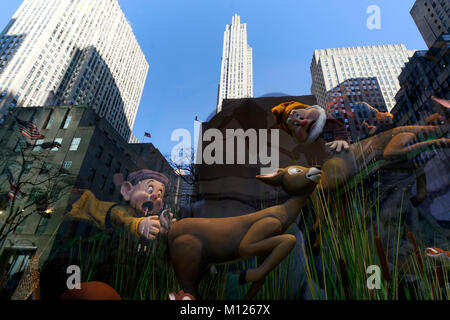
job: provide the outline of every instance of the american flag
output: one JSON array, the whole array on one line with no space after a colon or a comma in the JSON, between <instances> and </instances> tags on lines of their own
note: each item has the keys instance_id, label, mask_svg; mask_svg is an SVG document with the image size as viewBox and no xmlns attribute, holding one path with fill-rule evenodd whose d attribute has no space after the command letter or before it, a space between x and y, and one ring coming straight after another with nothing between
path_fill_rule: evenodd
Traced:
<instances>
[{"instance_id":1,"label":"american flag","mask_svg":"<svg viewBox=\"0 0 450 320\"><path fill-rule=\"evenodd\" d=\"M35 123L30 121L24 121L16 118L17 121L22 135L31 140L39 140L45 138L43 135L41 135Z\"/></svg>"},{"instance_id":2,"label":"american flag","mask_svg":"<svg viewBox=\"0 0 450 320\"><path fill-rule=\"evenodd\" d=\"M151 134L147 132L145 132L144 136L150 138L151 138Z\"/></svg>"},{"instance_id":3,"label":"american flag","mask_svg":"<svg viewBox=\"0 0 450 320\"><path fill-rule=\"evenodd\" d=\"M22 192L17 186L17 184L14 177L9 168L8 167L6 174L7 172L8 179L10 186L10 190L11 190L8 194L8 195L10 199L14 199L16 197L23 198L24 194Z\"/></svg>"}]
</instances>

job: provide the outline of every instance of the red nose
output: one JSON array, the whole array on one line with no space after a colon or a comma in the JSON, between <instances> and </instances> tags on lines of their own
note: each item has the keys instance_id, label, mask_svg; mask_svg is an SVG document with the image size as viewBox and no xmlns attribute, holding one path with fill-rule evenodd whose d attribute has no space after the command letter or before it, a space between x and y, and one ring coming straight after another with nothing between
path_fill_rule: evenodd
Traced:
<instances>
[{"instance_id":1,"label":"red nose","mask_svg":"<svg viewBox=\"0 0 450 320\"><path fill-rule=\"evenodd\" d=\"M304 127L308 125L308 120L301 120L299 121L302 128L303 127Z\"/></svg>"},{"instance_id":2,"label":"red nose","mask_svg":"<svg viewBox=\"0 0 450 320\"><path fill-rule=\"evenodd\" d=\"M154 201L157 199L157 195L153 194L150 196L150 198L153 202Z\"/></svg>"}]
</instances>

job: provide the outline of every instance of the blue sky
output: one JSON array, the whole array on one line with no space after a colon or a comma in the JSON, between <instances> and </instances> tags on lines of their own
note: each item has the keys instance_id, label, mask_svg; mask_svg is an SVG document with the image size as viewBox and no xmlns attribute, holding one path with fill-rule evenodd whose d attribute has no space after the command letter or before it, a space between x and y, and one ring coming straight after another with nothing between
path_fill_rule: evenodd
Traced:
<instances>
[{"instance_id":1,"label":"blue sky","mask_svg":"<svg viewBox=\"0 0 450 320\"><path fill-rule=\"evenodd\" d=\"M280 92L296 95L310 94L311 79L309 68L314 50L338 47L404 43L408 49L425 49L426 46L409 13L415 0L276 0L118 0L132 26L138 40L150 65L149 72L133 132L142 140L145 131L150 132L153 138L144 141L151 142L166 156L177 143L170 141L172 130L183 128L193 131L193 121L196 116L203 121L215 110L222 52L223 32L234 14L240 14L242 23L247 23L249 45L253 48L254 86L255 97L274 92ZM365 26L369 16L365 10L371 5L378 5L381 9L381 30L370 30ZM3 1L0 13L0 29L5 26L22 1L18 0Z\"/></svg>"}]
</instances>

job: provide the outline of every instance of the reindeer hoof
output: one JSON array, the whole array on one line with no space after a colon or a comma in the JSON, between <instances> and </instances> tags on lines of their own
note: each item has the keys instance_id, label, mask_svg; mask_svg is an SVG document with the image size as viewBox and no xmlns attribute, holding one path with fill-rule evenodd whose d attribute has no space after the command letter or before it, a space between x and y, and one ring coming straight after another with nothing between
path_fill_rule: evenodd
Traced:
<instances>
[{"instance_id":1,"label":"reindeer hoof","mask_svg":"<svg viewBox=\"0 0 450 320\"><path fill-rule=\"evenodd\" d=\"M239 278L239 284L242 285L246 284L247 283L246 278L246 272L245 270L241 272Z\"/></svg>"}]
</instances>

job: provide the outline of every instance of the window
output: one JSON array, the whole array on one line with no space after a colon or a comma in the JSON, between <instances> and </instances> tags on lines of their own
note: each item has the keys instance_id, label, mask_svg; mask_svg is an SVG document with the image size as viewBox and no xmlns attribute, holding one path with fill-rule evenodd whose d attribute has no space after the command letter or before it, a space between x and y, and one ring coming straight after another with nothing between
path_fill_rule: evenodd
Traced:
<instances>
[{"instance_id":1,"label":"window","mask_svg":"<svg viewBox=\"0 0 450 320\"><path fill-rule=\"evenodd\" d=\"M5 248L0 259L0 263L5 271L4 277L8 279L24 271L28 265L30 258L36 253L37 248L33 246L31 247L13 247Z\"/></svg>"},{"instance_id":2,"label":"window","mask_svg":"<svg viewBox=\"0 0 450 320\"><path fill-rule=\"evenodd\" d=\"M106 164L106 166L110 167L112 163L113 157L111 154L108 154L105 164Z\"/></svg>"},{"instance_id":3,"label":"window","mask_svg":"<svg viewBox=\"0 0 450 320\"><path fill-rule=\"evenodd\" d=\"M54 117L52 116L50 116L45 127L45 129L50 129L53 123L54 119Z\"/></svg>"},{"instance_id":4,"label":"window","mask_svg":"<svg viewBox=\"0 0 450 320\"><path fill-rule=\"evenodd\" d=\"M44 140L37 140L34 149L33 147L33 151L40 151L41 149L41 147L44 142Z\"/></svg>"},{"instance_id":5,"label":"window","mask_svg":"<svg viewBox=\"0 0 450 320\"><path fill-rule=\"evenodd\" d=\"M54 143L59 143L61 145L63 141L63 138L56 138L54 141ZM57 151L60 149L57 147L55 147L50 150L52 151Z\"/></svg>"},{"instance_id":6,"label":"window","mask_svg":"<svg viewBox=\"0 0 450 320\"><path fill-rule=\"evenodd\" d=\"M36 235L40 235L44 234L45 231L48 225L48 221L51 220L47 217L41 217L41 218L35 232Z\"/></svg>"},{"instance_id":7,"label":"window","mask_svg":"<svg viewBox=\"0 0 450 320\"><path fill-rule=\"evenodd\" d=\"M103 190L106 184L107 178L106 176L102 175L101 179L100 180L99 186L101 190Z\"/></svg>"},{"instance_id":8,"label":"window","mask_svg":"<svg viewBox=\"0 0 450 320\"><path fill-rule=\"evenodd\" d=\"M45 162L42 167L40 173L39 173L40 175L47 174L49 173L52 167L52 163L48 162Z\"/></svg>"},{"instance_id":9,"label":"window","mask_svg":"<svg viewBox=\"0 0 450 320\"><path fill-rule=\"evenodd\" d=\"M24 164L24 169L23 174L26 175L30 172L31 168L32 168L33 162L27 161Z\"/></svg>"},{"instance_id":10,"label":"window","mask_svg":"<svg viewBox=\"0 0 450 320\"><path fill-rule=\"evenodd\" d=\"M93 168L91 168L89 174L89 176L87 178L88 182L91 182L89 183L93 182L94 178L95 178L96 170Z\"/></svg>"},{"instance_id":11,"label":"window","mask_svg":"<svg viewBox=\"0 0 450 320\"><path fill-rule=\"evenodd\" d=\"M72 141L69 151L77 151L81 142L81 138L74 138Z\"/></svg>"},{"instance_id":12,"label":"window","mask_svg":"<svg viewBox=\"0 0 450 320\"><path fill-rule=\"evenodd\" d=\"M72 165L73 162L71 161L64 161L63 166L64 169L70 169Z\"/></svg>"},{"instance_id":13,"label":"window","mask_svg":"<svg viewBox=\"0 0 450 320\"><path fill-rule=\"evenodd\" d=\"M40 189L38 188L33 188L30 193L29 199L34 202L38 200L41 196L42 194Z\"/></svg>"},{"instance_id":14,"label":"window","mask_svg":"<svg viewBox=\"0 0 450 320\"><path fill-rule=\"evenodd\" d=\"M118 173L120 173L120 171L122 164L119 162L117 162L115 171L113 172Z\"/></svg>"},{"instance_id":15,"label":"window","mask_svg":"<svg viewBox=\"0 0 450 320\"><path fill-rule=\"evenodd\" d=\"M22 140L19 140L15 147L14 152L19 152L25 149L26 147L26 142Z\"/></svg>"},{"instance_id":16,"label":"window","mask_svg":"<svg viewBox=\"0 0 450 320\"><path fill-rule=\"evenodd\" d=\"M67 129L69 126L72 119L72 115L71 117L70 115L66 117L63 127L63 129Z\"/></svg>"},{"instance_id":17,"label":"window","mask_svg":"<svg viewBox=\"0 0 450 320\"><path fill-rule=\"evenodd\" d=\"M116 187L114 183L111 183L109 190L109 194L112 195L114 194Z\"/></svg>"},{"instance_id":18,"label":"window","mask_svg":"<svg viewBox=\"0 0 450 320\"><path fill-rule=\"evenodd\" d=\"M95 155L98 159L101 158L103 151L103 147L99 145L97 149L97 151Z\"/></svg>"}]
</instances>

